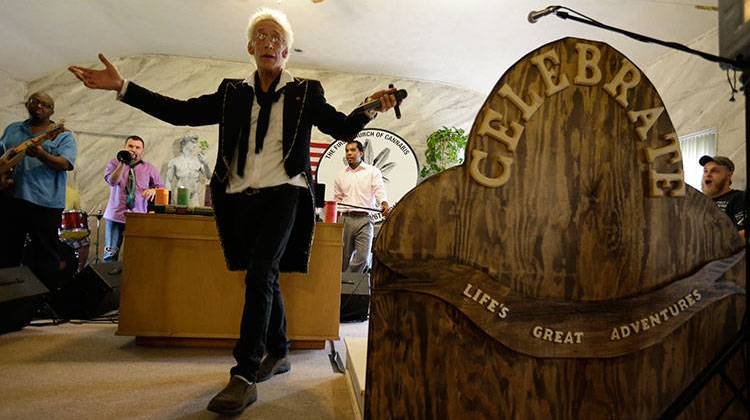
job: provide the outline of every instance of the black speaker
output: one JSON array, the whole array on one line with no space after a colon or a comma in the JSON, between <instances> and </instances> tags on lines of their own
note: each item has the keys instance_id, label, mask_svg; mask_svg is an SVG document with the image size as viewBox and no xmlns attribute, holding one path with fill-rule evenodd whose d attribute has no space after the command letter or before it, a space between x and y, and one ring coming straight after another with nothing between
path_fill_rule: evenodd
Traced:
<instances>
[{"instance_id":1,"label":"black speaker","mask_svg":"<svg viewBox=\"0 0 750 420\"><path fill-rule=\"evenodd\" d=\"M62 316L68 318L79 318L88 319L96 317L119 308L119 292L121 281L122 266L120 262L109 262L89 265L76 275L72 282L58 293L54 300L53 307Z\"/></svg>"},{"instance_id":2,"label":"black speaker","mask_svg":"<svg viewBox=\"0 0 750 420\"><path fill-rule=\"evenodd\" d=\"M359 322L367 320L369 315L369 306L370 286L368 273L358 273L342 272L342 280L340 314L340 322Z\"/></svg>"},{"instance_id":3,"label":"black speaker","mask_svg":"<svg viewBox=\"0 0 750 420\"><path fill-rule=\"evenodd\" d=\"M0 269L0 334L21 329L31 322L36 308L40 302L40 296L50 291L37 279L27 266Z\"/></svg>"}]
</instances>

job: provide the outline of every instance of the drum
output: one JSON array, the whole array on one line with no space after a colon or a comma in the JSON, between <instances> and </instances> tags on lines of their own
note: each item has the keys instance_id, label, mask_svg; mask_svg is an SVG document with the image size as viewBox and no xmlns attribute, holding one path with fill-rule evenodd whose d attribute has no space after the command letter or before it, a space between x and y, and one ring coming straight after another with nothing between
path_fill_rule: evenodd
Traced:
<instances>
[{"instance_id":1,"label":"drum","mask_svg":"<svg viewBox=\"0 0 750 420\"><path fill-rule=\"evenodd\" d=\"M88 237L90 233L87 218L87 213L81 210L67 210L62 213L60 226L58 230L58 233L61 240L79 240Z\"/></svg>"}]
</instances>

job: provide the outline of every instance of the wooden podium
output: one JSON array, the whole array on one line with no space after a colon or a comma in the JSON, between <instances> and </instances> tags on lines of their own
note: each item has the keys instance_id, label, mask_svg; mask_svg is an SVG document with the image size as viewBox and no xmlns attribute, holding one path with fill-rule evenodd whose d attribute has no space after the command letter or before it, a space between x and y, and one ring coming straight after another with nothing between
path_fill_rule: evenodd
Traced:
<instances>
[{"instance_id":1,"label":"wooden podium","mask_svg":"<svg viewBox=\"0 0 750 420\"><path fill-rule=\"evenodd\" d=\"M127 214L120 306L120 317L117 335L135 336L138 343L147 345L230 346L239 335L239 328L244 300L244 273L227 271L213 217L187 215L141 214ZM315 231L309 272L305 274L282 274L280 281L285 303L289 338L294 348L324 348L325 340L338 339L340 302L342 243L343 224L318 224Z\"/></svg>"},{"instance_id":2,"label":"wooden podium","mask_svg":"<svg viewBox=\"0 0 750 420\"><path fill-rule=\"evenodd\" d=\"M654 419L666 414L686 388L730 345L736 344L745 312L746 287L743 243L730 219L708 198L685 184L677 135L659 95L643 73L617 50L601 42L566 37L529 53L502 76L480 110L469 137L464 164L430 177L405 196L382 226L374 250L364 418L371 419ZM734 385L715 375L685 409L682 419L745 418L744 406L731 388L745 389L743 350L726 364L726 376Z\"/></svg>"}]
</instances>

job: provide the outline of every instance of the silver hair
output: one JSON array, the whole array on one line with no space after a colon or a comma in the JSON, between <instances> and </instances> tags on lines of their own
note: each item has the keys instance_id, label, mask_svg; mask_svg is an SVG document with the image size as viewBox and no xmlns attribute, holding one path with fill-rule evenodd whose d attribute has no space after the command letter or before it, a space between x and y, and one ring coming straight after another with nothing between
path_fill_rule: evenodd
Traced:
<instances>
[{"instance_id":1,"label":"silver hair","mask_svg":"<svg viewBox=\"0 0 750 420\"><path fill-rule=\"evenodd\" d=\"M279 10L268 8L260 8L250 17L247 30L247 37L249 42L252 42L253 33L256 25L262 21L269 20L274 22L279 25L284 33L284 40L287 49L291 49L293 43L294 37L290 22L285 14Z\"/></svg>"}]
</instances>

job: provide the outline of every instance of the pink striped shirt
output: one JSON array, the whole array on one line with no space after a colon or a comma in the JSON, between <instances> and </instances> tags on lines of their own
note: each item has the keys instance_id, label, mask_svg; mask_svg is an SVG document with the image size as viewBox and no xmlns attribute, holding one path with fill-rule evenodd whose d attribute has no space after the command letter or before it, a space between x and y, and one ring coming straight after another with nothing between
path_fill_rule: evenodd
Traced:
<instances>
[{"instance_id":1,"label":"pink striped shirt","mask_svg":"<svg viewBox=\"0 0 750 420\"><path fill-rule=\"evenodd\" d=\"M377 168L363 162L353 170L348 164L337 176L334 183L334 200L338 203L349 204L362 207L373 208L379 208L382 202L387 201L387 197L382 177L381 171ZM349 208L343 206L338 209L343 212L352 211L362 211L361 209Z\"/></svg>"}]
</instances>

